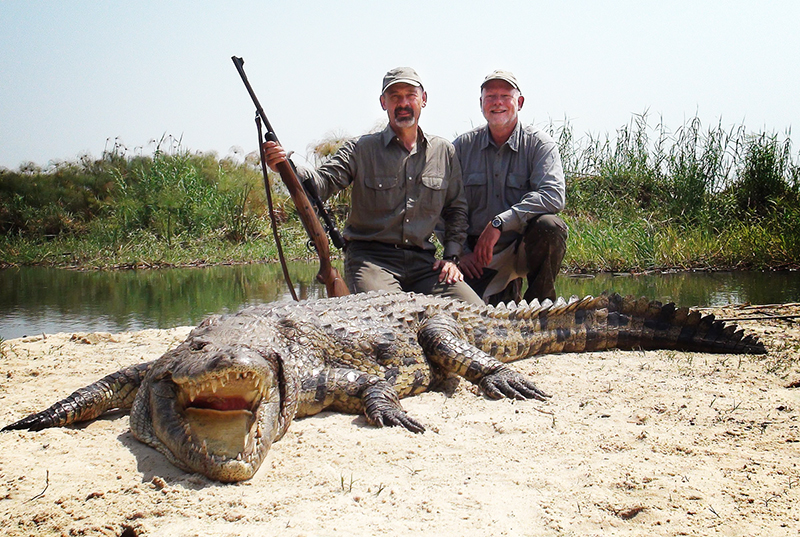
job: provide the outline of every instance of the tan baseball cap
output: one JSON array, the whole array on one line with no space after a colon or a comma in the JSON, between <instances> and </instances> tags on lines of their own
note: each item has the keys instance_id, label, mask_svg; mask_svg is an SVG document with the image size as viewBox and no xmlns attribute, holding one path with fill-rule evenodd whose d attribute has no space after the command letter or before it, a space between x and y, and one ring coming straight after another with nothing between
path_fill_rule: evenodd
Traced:
<instances>
[{"instance_id":1,"label":"tan baseball cap","mask_svg":"<svg viewBox=\"0 0 800 537\"><path fill-rule=\"evenodd\" d=\"M414 69L407 67L397 67L387 72L383 79L382 93L384 93L388 87L398 83L405 83L413 86L422 87L421 79Z\"/></svg>"},{"instance_id":2,"label":"tan baseball cap","mask_svg":"<svg viewBox=\"0 0 800 537\"><path fill-rule=\"evenodd\" d=\"M496 80L501 80L506 82L516 89L521 92L521 90L516 78L511 72L502 70L496 70L486 76L486 77L481 85L481 90L489 81Z\"/></svg>"}]
</instances>

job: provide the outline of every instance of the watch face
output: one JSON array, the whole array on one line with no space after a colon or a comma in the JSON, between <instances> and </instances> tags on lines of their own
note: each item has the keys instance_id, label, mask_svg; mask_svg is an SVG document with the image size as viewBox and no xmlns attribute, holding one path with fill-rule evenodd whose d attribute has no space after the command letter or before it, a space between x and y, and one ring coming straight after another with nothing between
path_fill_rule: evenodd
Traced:
<instances>
[{"instance_id":1,"label":"watch face","mask_svg":"<svg viewBox=\"0 0 800 537\"><path fill-rule=\"evenodd\" d=\"M499 218L495 217L492 221L492 226L496 228L501 228L502 226L502 222Z\"/></svg>"}]
</instances>

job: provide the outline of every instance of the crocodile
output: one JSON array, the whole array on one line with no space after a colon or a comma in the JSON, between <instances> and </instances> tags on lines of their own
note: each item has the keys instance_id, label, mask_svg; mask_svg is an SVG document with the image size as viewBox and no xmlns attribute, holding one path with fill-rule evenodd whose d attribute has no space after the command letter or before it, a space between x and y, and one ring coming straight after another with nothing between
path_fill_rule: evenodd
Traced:
<instances>
[{"instance_id":1,"label":"crocodile","mask_svg":"<svg viewBox=\"0 0 800 537\"><path fill-rule=\"evenodd\" d=\"M130 429L136 438L160 451L175 466L225 483L250 479L258 470L272 444L282 437L293 420L326 410L362 414L375 426L399 426L420 434L425 426L403 410L399 399L449 384L460 377L477 385L486 397L545 400L551 396L506 363L536 355L616 349L666 349L727 353L767 353L763 343L734 326L689 308L610 293L566 300L487 306L470 305L452 299L416 294L372 293L253 306L231 314L211 316L190 332L185 341L156 360L124 368L78 390L52 406L7 426L3 430L38 430L90 420L110 410L130 410Z\"/></svg>"}]
</instances>

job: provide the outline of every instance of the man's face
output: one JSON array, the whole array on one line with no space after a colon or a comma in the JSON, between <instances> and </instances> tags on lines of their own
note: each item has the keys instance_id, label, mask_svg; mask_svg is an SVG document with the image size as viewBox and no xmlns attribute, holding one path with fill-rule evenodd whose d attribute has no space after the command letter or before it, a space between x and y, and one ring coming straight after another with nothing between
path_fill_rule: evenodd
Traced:
<instances>
[{"instance_id":1,"label":"man's face","mask_svg":"<svg viewBox=\"0 0 800 537\"><path fill-rule=\"evenodd\" d=\"M419 87L404 83L396 83L386 89L380 100L383 109L387 111L390 126L398 128L408 128L416 126L421 113L421 109L425 106L427 97L425 92Z\"/></svg>"},{"instance_id":2,"label":"man's face","mask_svg":"<svg viewBox=\"0 0 800 537\"><path fill-rule=\"evenodd\" d=\"M501 128L515 125L517 120L519 109L523 107L524 97L510 84L501 80L491 80L484 85L481 94L480 101L482 112L490 127L494 127Z\"/></svg>"}]
</instances>

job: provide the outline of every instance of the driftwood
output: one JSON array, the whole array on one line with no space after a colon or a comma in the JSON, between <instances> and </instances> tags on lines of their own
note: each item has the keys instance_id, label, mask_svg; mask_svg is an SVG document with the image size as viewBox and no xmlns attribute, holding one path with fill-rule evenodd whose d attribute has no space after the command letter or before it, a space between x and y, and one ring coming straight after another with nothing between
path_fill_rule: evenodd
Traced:
<instances>
[{"instance_id":1,"label":"driftwood","mask_svg":"<svg viewBox=\"0 0 800 537\"><path fill-rule=\"evenodd\" d=\"M784 308L800 307L800 303L796 303L768 304L751 305L747 304L737 305L733 304L726 306L694 308L700 310L710 310L731 307L741 311L756 312L763 310L774 310ZM738 316L723 318L718 318L717 320L726 322L739 321L783 320L791 320L800 318L800 314L788 314L784 315L776 314L763 314L759 315L746 317L742 316Z\"/></svg>"},{"instance_id":2,"label":"driftwood","mask_svg":"<svg viewBox=\"0 0 800 537\"><path fill-rule=\"evenodd\" d=\"M747 317L741 317L719 318L717 320L728 322L736 321L769 320L789 320L793 319L800 318L800 314L784 315L768 315L764 315Z\"/></svg>"}]
</instances>

